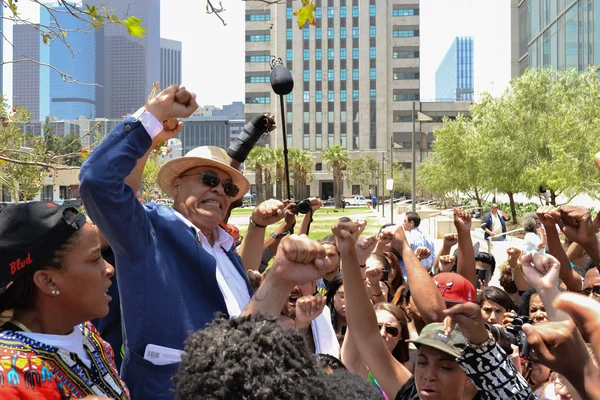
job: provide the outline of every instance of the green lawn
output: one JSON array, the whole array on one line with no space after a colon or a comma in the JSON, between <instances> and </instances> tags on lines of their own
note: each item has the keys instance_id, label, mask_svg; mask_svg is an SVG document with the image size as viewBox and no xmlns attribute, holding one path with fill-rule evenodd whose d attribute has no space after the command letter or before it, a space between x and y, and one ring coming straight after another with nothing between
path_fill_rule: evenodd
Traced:
<instances>
[{"instance_id":1,"label":"green lawn","mask_svg":"<svg viewBox=\"0 0 600 400\"><path fill-rule=\"evenodd\" d=\"M364 234L377 234L379 230L380 226L378 218L368 207L358 207L354 208L347 208L334 213L333 208L323 208L318 210L314 215L309 234L310 238L317 240L331 234L331 228L336 222L339 217L344 216L354 219L358 216L364 217L367 221L367 227ZM239 218L251 215L252 209L247 207L246 209L235 209L232 213L232 218ZM242 236L246 234L248 224L245 220L243 223L236 222ZM302 220L303 216L298 216L296 226L299 227ZM267 229L267 235L274 231L277 225Z\"/></svg>"}]
</instances>

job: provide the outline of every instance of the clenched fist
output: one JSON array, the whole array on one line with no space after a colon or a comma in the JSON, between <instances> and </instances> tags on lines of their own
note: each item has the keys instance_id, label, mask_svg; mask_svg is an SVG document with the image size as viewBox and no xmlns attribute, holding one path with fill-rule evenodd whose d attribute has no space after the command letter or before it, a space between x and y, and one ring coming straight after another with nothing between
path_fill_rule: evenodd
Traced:
<instances>
[{"instance_id":1,"label":"clenched fist","mask_svg":"<svg viewBox=\"0 0 600 400\"><path fill-rule=\"evenodd\" d=\"M313 296L305 296L298 299L296 303L296 314L295 327L298 329L310 327L311 322L321 314L326 304L326 298L320 294L317 294Z\"/></svg>"}]
</instances>

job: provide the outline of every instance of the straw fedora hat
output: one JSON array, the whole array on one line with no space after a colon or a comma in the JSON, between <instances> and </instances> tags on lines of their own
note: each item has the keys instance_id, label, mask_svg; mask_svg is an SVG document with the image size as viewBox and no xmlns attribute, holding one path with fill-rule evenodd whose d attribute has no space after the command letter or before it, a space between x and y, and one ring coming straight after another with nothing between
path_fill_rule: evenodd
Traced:
<instances>
[{"instance_id":1,"label":"straw fedora hat","mask_svg":"<svg viewBox=\"0 0 600 400\"><path fill-rule=\"evenodd\" d=\"M202 146L189 151L185 156L171 160L164 164L159 170L157 180L160 188L171 197L173 197L173 189L172 184L181 174L190 169L197 167L214 167L229 174L233 183L239 187L239 193L232 201L240 199L249 191L250 184L246 177L236 169L230 166L230 161L229 157L224 149L213 146Z\"/></svg>"}]
</instances>

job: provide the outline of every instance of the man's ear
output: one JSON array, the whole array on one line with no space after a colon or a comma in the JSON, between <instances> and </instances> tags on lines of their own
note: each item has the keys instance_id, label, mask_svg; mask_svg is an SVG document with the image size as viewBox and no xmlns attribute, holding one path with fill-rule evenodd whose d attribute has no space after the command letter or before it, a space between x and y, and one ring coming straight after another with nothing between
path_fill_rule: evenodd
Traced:
<instances>
[{"instance_id":1,"label":"man's ear","mask_svg":"<svg viewBox=\"0 0 600 400\"><path fill-rule=\"evenodd\" d=\"M178 178L174 180L172 184L173 192L173 197L174 197L179 193L179 189L181 181L181 180L182 179Z\"/></svg>"}]
</instances>

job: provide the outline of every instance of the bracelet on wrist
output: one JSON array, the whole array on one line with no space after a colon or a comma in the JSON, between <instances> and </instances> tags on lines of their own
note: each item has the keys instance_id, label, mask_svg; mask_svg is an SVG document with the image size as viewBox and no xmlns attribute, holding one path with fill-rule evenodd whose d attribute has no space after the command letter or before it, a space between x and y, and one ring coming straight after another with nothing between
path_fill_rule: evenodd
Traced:
<instances>
[{"instance_id":1,"label":"bracelet on wrist","mask_svg":"<svg viewBox=\"0 0 600 400\"><path fill-rule=\"evenodd\" d=\"M383 295L383 294L382 290L379 294L374 294L372 293L373 296L378 297Z\"/></svg>"},{"instance_id":2,"label":"bracelet on wrist","mask_svg":"<svg viewBox=\"0 0 600 400\"><path fill-rule=\"evenodd\" d=\"M249 219L250 226L251 225L258 228L265 228L268 226L264 225L256 224L253 220L251 216Z\"/></svg>"},{"instance_id":3,"label":"bracelet on wrist","mask_svg":"<svg viewBox=\"0 0 600 400\"><path fill-rule=\"evenodd\" d=\"M491 344L494 339L494 338L491 332L488 331L488 339L483 342L478 344L474 344L469 342L469 347L473 349L477 349L485 347Z\"/></svg>"}]
</instances>

